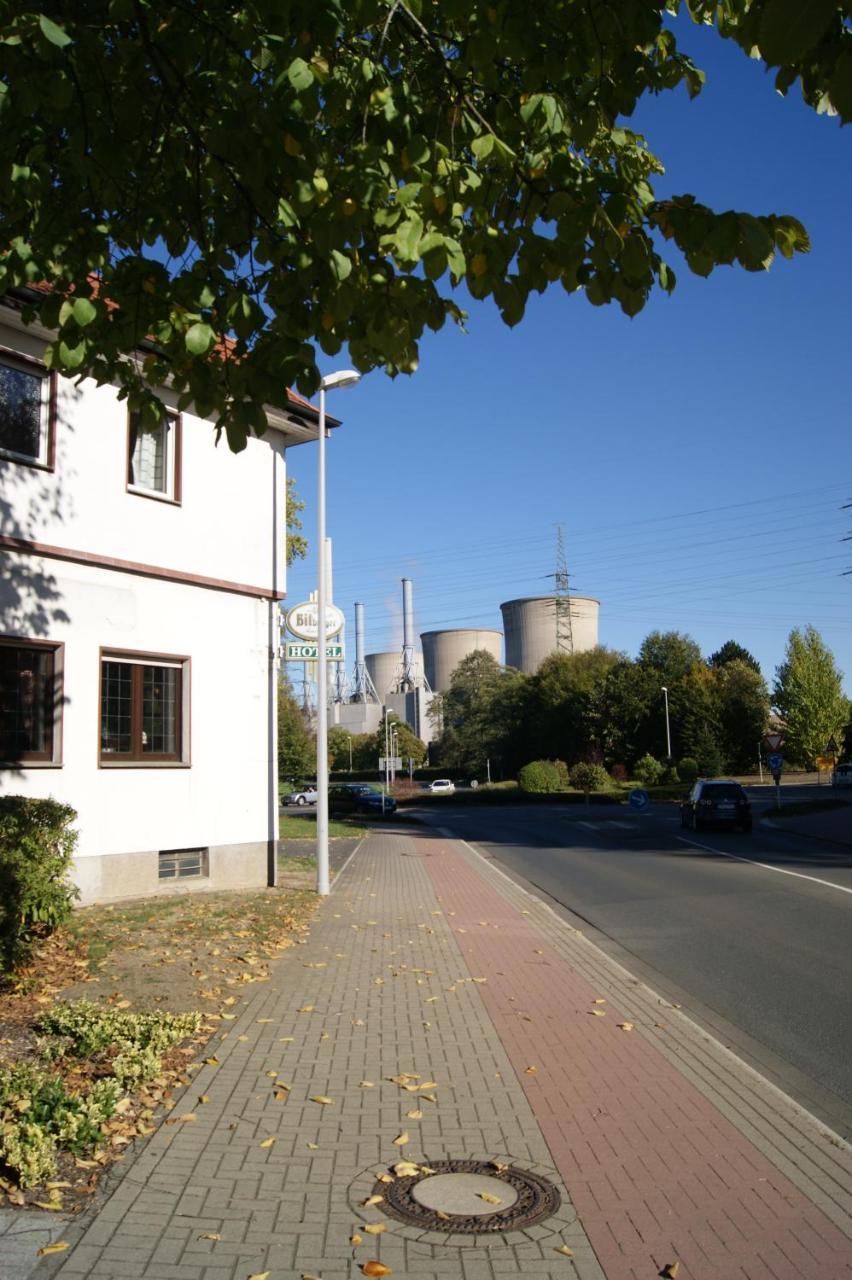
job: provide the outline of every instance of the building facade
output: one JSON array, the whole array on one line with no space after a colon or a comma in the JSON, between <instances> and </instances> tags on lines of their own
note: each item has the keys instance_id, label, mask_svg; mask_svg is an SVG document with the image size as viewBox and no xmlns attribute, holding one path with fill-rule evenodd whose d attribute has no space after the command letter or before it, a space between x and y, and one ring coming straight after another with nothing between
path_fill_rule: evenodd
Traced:
<instances>
[{"instance_id":1,"label":"building facade","mask_svg":"<svg viewBox=\"0 0 852 1280\"><path fill-rule=\"evenodd\" d=\"M13 306L1 305L0 321L0 793L56 798L78 811L75 876L84 903L183 890L258 886L274 883L278 816L276 715L278 611L285 592L286 448L316 438L316 414L294 396L292 411L269 410L269 430L237 457L215 439L211 422L176 408L176 399L163 390L168 422L148 428L129 412L114 388L52 375L43 364L46 335L22 326Z\"/></svg>"}]
</instances>

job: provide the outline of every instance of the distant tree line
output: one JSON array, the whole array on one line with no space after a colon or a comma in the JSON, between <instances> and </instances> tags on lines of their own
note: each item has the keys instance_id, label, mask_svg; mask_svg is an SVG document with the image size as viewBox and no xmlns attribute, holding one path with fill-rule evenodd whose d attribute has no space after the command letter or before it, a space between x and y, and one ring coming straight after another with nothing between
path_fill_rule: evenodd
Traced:
<instances>
[{"instance_id":1,"label":"distant tree line","mask_svg":"<svg viewBox=\"0 0 852 1280\"><path fill-rule=\"evenodd\" d=\"M635 660L604 647L573 654L553 653L532 676L501 667L484 649L468 655L453 673L450 688L436 699L433 711L439 733L431 755L443 766L483 776L489 766L494 777L514 777L531 761L550 760L601 765L617 775L634 776L637 764L649 757L673 767L685 759L703 776L756 771L760 746L774 705L784 725L786 761L810 769L832 735L841 742L851 715L834 658L813 627L792 631L771 695L756 658L733 639L705 659L696 641L680 632L651 632L643 642ZM667 693L671 752L668 747L664 688Z\"/></svg>"}]
</instances>

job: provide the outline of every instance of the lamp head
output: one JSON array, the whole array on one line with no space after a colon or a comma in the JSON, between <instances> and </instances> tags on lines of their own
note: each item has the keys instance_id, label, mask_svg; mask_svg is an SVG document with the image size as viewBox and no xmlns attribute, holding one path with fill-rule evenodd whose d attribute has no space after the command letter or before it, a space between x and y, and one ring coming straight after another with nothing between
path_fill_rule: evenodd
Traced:
<instances>
[{"instance_id":1,"label":"lamp head","mask_svg":"<svg viewBox=\"0 0 852 1280\"><path fill-rule=\"evenodd\" d=\"M355 384L361 380L361 374L353 370L341 370L324 376L321 380L321 388L325 391L347 387Z\"/></svg>"}]
</instances>

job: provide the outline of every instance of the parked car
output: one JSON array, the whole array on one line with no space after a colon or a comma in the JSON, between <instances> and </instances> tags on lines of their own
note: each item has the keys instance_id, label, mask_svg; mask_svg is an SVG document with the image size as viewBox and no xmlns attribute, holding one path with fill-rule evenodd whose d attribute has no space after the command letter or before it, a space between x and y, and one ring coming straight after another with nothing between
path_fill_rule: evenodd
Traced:
<instances>
[{"instance_id":1,"label":"parked car","mask_svg":"<svg viewBox=\"0 0 852 1280\"><path fill-rule=\"evenodd\" d=\"M834 787L852 787L852 763L836 764L831 776L831 785Z\"/></svg>"},{"instance_id":2,"label":"parked car","mask_svg":"<svg viewBox=\"0 0 852 1280\"><path fill-rule=\"evenodd\" d=\"M308 784L302 788L297 789L284 797L284 805L294 805L303 806L316 804L317 800L317 790L314 784Z\"/></svg>"},{"instance_id":3,"label":"parked car","mask_svg":"<svg viewBox=\"0 0 852 1280\"><path fill-rule=\"evenodd\" d=\"M716 779L710 780L700 779L695 784L688 798L681 806L681 825L696 831L709 824L725 824L738 826L747 832L752 830L752 815L750 802L742 786L733 780Z\"/></svg>"},{"instance_id":4,"label":"parked car","mask_svg":"<svg viewBox=\"0 0 852 1280\"><path fill-rule=\"evenodd\" d=\"M393 814L397 806L395 799L380 792L365 784L352 783L334 785L329 790L329 812L331 816L345 816L352 813L359 813L372 816L381 816Z\"/></svg>"},{"instance_id":5,"label":"parked car","mask_svg":"<svg viewBox=\"0 0 852 1280\"><path fill-rule=\"evenodd\" d=\"M427 785L427 789L430 793L439 794L453 794L455 791L455 786L452 780L448 779L435 779Z\"/></svg>"}]
</instances>

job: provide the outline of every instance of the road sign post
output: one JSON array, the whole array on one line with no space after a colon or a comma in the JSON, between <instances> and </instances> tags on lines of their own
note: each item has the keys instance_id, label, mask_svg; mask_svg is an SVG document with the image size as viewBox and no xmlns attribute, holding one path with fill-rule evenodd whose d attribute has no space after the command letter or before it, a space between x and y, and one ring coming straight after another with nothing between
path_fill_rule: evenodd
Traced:
<instances>
[{"instance_id":1,"label":"road sign post","mask_svg":"<svg viewBox=\"0 0 852 1280\"><path fill-rule=\"evenodd\" d=\"M775 784L776 798L776 809L780 810L781 806L780 795L780 785L784 762L783 756L775 752L768 757L768 764Z\"/></svg>"}]
</instances>

